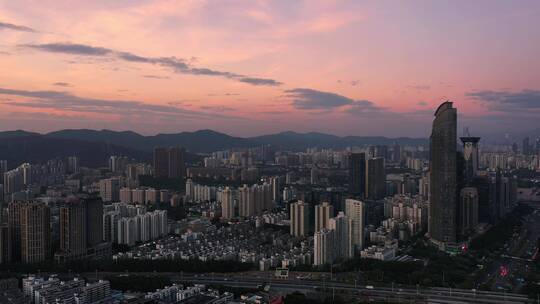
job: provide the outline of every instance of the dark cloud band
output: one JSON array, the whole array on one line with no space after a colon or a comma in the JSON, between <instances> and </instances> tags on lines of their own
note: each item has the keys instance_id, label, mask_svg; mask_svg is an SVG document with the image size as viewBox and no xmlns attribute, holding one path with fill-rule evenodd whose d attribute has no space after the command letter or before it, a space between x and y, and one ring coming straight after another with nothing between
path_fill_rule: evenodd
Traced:
<instances>
[{"instance_id":1,"label":"dark cloud band","mask_svg":"<svg viewBox=\"0 0 540 304\"><path fill-rule=\"evenodd\" d=\"M33 33L36 33L39 32L34 29L26 26L3 22L0 21L0 30L4 29L17 31Z\"/></svg>"},{"instance_id":2,"label":"dark cloud band","mask_svg":"<svg viewBox=\"0 0 540 304\"><path fill-rule=\"evenodd\" d=\"M506 112L511 111L540 110L540 91L536 90L524 90L519 92L505 91L493 91L487 90L485 91L479 91L467 93L466 95L484 104L490 110Z\"/></svg>"},{"instance_id":3,"label":"dark cloud band","mask_svg":"<svg viewBox=\"0 0 540 304\"><path fill-rule=\"evenodd\" d=\"M17 107L36 108L75 112L80 113L95 113L128 116L142 116L147 117L152 114L155 117L199 118L210 118L237 119L238 117L220 114L215 112L209 113L198 111L190 110L171 105L158 105L129 100L111 100L80 97L67 92L55 91L41 91L19 90L0 88L0 95L9 95L29 98L29 100L21 101L9 101L2 103L10 106Z\"/></svg>"},{"instance_id":4,"label":"dark cloud band","mask_svg":"<svg viewBox=\"0 0 540 304\"><path fill-rule=\"evenodd\" d=\"M109 57L114 58L128 62L142 63L156 65L168 68L177 73L193 75L211 76L222 77L253 85L264 86L278 86L283 83L272 79L250 77L240 74L224 71L213 70L208 68L204 68L194 67L189 64L184 59L173 57L147 57L127 52L118 51L111 49L80 44L66 43L49 43L47 44L29 44L21 45L22 47L45 52L84 56L103 57Z\"/></svg>"},{"instance_id":5,"label":"dark cloud band","mask_svg":"<svg viewBox=\"0 0 540 304\"><path fill-rule=\"evenodd\" d=\"M286 90L285 92L287 97L292 99L292 104L296 109L303 110L331 111L335 109L339 109L347 113L355 114L376 113L381 113L386 112L384 108L379 107L369 100L355 100L335 93L319 91L317 90L305 88L295 88L297 89Z\"/></svg>"}]
</instances>

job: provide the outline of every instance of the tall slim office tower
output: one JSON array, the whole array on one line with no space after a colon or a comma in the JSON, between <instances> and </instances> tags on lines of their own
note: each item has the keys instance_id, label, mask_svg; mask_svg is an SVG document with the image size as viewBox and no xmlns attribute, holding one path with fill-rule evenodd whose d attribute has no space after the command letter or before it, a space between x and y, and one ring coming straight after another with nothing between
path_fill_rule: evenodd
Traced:
<instances>
[{"instance_id":1,"label":"tall slim office tower","mask_svg":"<svg viewBox=\"0 0 540 304\"><path fill-rule=\"evenodd\" d=\"M24 263L34 263L41 262L49 258L51 253L50 224L50 210L48 206L43 203L37 202L26 202L21 204L20 213L21 261Z\"/></svg>"},{"instance_id":2,"label":"tall slim office tower","mask_svg":"<svg viewBox=\"0 0 540 304\"><path fill-rule=\"evenodd\" d=\"M366 161L366 198L372 200L376 200L383 199L386 194L386 177L384 163L384 158L379 157L377 158L371 158Z\"/></svg>"},{"instance_id":3,"label":"tall slim office tower","mask_svg":"<svg viewBox=\"0 0 540 304\"><path fill-rule=\"evenodd\" d=\"M348 166L349 173L349 177L348 181L349 185L349 193L361 197L365 197L365 174L366 170L365 163L365 153L351 153L349 156L349 168Z\"/></svg>"},{"instance_id":4,"label":"tall slim office tower","mask_svg":"<svg viewBox=\"0 0 540 304\"><path fill-rule=\"evenodd\" d=\"M324 228L328 228L330 218L332 218L334 214L334 207L327 202L323 202L323 203L315 206L315 230L316 232Z\"/></svg>"},{"instance_id":5,"label":"tall slim office tower","mask_svg":"<svg viewBox=\"0 0 540 304\"><path fill-rule=\"evenodd\" d=\"M84 204L86 208L86 229L87 237L86 235L87 244L90 248L103 242L103 204L102 200L96 197L90 197L82 199Z\"/></svg>"},{"instance_id":6,"label":"tall slim office tower","mask_svg":"<svg viewBox=\"0 0 540 304\"><path fill-rule=\"evenodd\" d=\"M452 102L447 101L441 104L436 111L430 141L430 206L429 233L433 241L443 248L446 243L456 243L456 207L457 185L457 111L453 106Z\"/></svg>"},{"instance_id":7,"label":"tall slim office tower","mask_svg":"<svg viewBox=\"0 0 540 304\"><path fill-rule=\"evenodd\" d=\"M473 187L465 187L460 192L460 203L461 205L459 209L461 213L459 217L459 225L460 233L464 235L469 231L475 228L478 224L479 195L477 189Z\"/></svg>"},{"instance_id":8,"label":"tall slim office tower","mask_svg":"<svg viewBox=\"0 0 540 304\"><path fill-rule=\"evenodd\" d=\"M365 213L364 202L358 200L350 199L345 199L345 214L350 220L350 236L351 240L350 242L351 250L356 253L362 250L364 246L364 228L365 220L364 222Z\"/></svg>"},{"instance_id":9,"label":"tall slim office tower","mask_svg":"<svg viewBox=\"0 0 540 304\"><path fill-rule=\"evenodd\" d=\"M8 245L9 249L9 261L16 262L21 262L21 231L20 218L21 208L23 204L22 202L10 202L8 206L8 235L9 241Z\"/></svg>"},{"instance_id":10,"label":"tall slim office tower","mask_svg":"<svg viewBox=\"0 0 540 304\"><path fill-rule=\"evenodd\" d=\"M530 153L530 141L529 137L525 137L522 142L522 154L525 155L529 155Z\"/></svg>"},{"instance_id":11,"label":"tall slim office tower","mask_svg":"<svg viewBox=\"0 0 540 304\"><path fill-rule=\"evenodd\" d=\"M311 226L311 214L310 205L301 201L299 201L294 203L290 204L290 234L297 237L305 236L310 235L312 231Z\"/></svg>"},{"instance_id":12,"label":"tall slim office tower","mask_svg":"<svg viewBox=\"0 0 540 304\"><path fill-rule=\"evenodd\" d=\"M477 175L479 160L478 142L480 141L480 137L472 137L468 136L466 137L460 137L463 144L463 155L465 162L465 181L470 182Z\"/></svg>"},{"instance_id":13,"label":"tall slim office tower","mask_svg":"<svg viewBox=\"0 0 540 304\"><path fill-rule=\"evenodd\" d=\"M169 149L168 158L168 172L169 178L174 178L185 177L186 173L185 162L185 149L181 147L173 147Z\"/></svg>"},{"instance_id":14,"label":"tall slim office tower","mask_svg":"<svg viewBox=\"0 0 540 304\"><path fill-rule=\"evenodd\" d=\"M221 204L222 214L222 218L225 220L229 220L233 218L234 218L234 202L232 190L228 187L227 187L223 190L222 195L222 200Z\"/></svg>"},{"instance_id":15,"label":"tall slim office tower","mask_svg":"<svg viewBox=\"0 0 540 304\"><path fill-rule=\"evenodd\" d=\"M353 253L351 249L351 241L350 232L351 222L349 218L343 212L339 212L337 216L329 220L329 229L334 231L335 257L337 259L348 259L352 257Z\"/></svg>"},{"instance_id":16,"label":"tall slim office tower","mask_svg":"<svg viewBox=\"0 0 540 304\"><path fill-rule=\"evenodd\" d=\"M155 177L168 177L168 149L163 147L155 147L153 153L153 160L154 172L153 172Z\"/></svg>"}]
</instances>

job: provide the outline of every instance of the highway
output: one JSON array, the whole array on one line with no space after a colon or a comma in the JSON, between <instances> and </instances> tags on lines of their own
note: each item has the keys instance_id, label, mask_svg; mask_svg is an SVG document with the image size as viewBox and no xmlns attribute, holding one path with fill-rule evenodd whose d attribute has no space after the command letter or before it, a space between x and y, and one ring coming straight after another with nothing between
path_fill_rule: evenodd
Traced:
<instances>
[{"instance_id":1,"label":"highway","mask_svg":"<svg viewBox=\"0 0 540 304\"><path fill-rule=\"evenodd\" d=\"M286 291L297 290L303 290L320 291L325 290L330 294L335 293L346 292L349 294L356 294L365 298L382 299L389 299L416 300L427 303L491 303L495 304L500 303L531 303L525 295L501 292L493 292L469 290L445 288L405 288L377 287L355 286L351 284L336 282L289 279L280 279L264 280L242 276L206 276L184 275L180 277L176 276L172 279L178 282L187 282L210 284L218 284L235 287L244 287L255 288L264 283L269 284L272 290L282 290Z\"/></svg>"},{"instance_id":2,"label":"highway","mask_svg":"<svg viewBox=\"0 0 540 304\"><path fill-rule=\"evenodd\" d=\"M532 258L537 250L537 240L540 235L540 211L539 206L533 203L528 204L535 208L536 212L525 217L523 225L519 233L507 242L505 248L501 250L499 257L490 265L487 275L482 281L483 284L491 280L493 289L500 291L504 290L518 292L521 290L525 283L523 278L530 269ZM500 266L507 268L507 275L503 276L500 275Z\"/></svg>"},{"instance_id":3,"label":"highway","mask_svg":"<svg viewBox=\"0 0 540 304\"><path fill-rule=\"evenodd\" d=\"M273 272L265 272L251 271L253 272L224 274L213 273L199 274L187 274L175 272L166 273L130 272L128 274L166 276L176 283L189 282L203 284L211 284L247 288L256 288L262 285L270 285L270 291L283 294L295 291L309 291L313 292L324 291L331 295L345 294L367 300L398 301L420 303L472 303L493 304L536 303L532 300L528 299L526 295L508 292L483 291L436 287L428 288L419 286L413 287L396 286L390 287L374 286L370 287L328 280L317 280L290 278L286 279L277 279L272 276ZM124 272L100 272L96 273L85 273L81 275L90 278L104 278L111 275L128 275Z\"/></svg>"}]
</instances>

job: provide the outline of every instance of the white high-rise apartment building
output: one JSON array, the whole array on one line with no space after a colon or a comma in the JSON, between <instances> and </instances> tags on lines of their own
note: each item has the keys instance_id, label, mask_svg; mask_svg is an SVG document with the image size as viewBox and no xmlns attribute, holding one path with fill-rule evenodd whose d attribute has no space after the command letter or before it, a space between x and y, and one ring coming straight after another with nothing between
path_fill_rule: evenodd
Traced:
<instances>
[{"instance_id":1,"label":"white high-rise apartment building","mask_svg":"<svg viewBox=\"0 0 540 304\"><path fill-rule=\"evenodd\" d=\"M191 179L187 179L185 189L186 187L185 193L186 191L186 201L191 202L194 198L194 184L192 180Z\"/></svg>"},{"instance_id":2,"label":"white high-rise apartment building","mask_svg":"<svg viewBox=\"0 0 540 304\"><path fill-rule=\"evenodd\" d=\"M349 259L353 257L353 252L351 244L352 239L350 232L352 222L343 212L339 212L339 214L335 217L330 219L329 222L328 229L333 230L334 232L335 259Z\"/></svg>"},{"instance_id":3,"label":"white high-rise apartment building","mask_svg":"<svg viewBox=\"0 0 540 304\"><path fill-rule=\"evenodd\" d=\"M101 197L104 202L117 202L119 199L120 181L116 178L111 178L107 179L104 179L99 181L100 195Z\"/></svg>"},{"instance_id":4,"label":"white high-rise apartment building","mask_svg":"<svg viewBox=\"0 0 540 304\"><path fill-rule=\"evenodd\" d=\"M290 234L297 237L310 235L310 221L311 213L309 208L309 204L303 202L303 201L300 201L290 204Z\"/></svg>"},{"instance_id":5,"label":"white high-rise apartment building","mask_svg":"<svg viewBox=\"0 0 540 304\"><path fill-rule=\"evenodd\" d=\"M232 190L228 187L227 187L222 191L221 196L222 218L226 220L228 220L234 218L234 200Z\"/></svg>"},{"instance_id":6,"label":"white high-rise apartment building","mask_svg":"<svg viewBox=\"0 0 540 304\"><path fill-rule=\"evenodd\" d=\"M331 205L327 202L323 202L323 203L315 206L315 231L318 231L324 228L329 228L328 226L330 218L332 218L334 213L334 209L332 205Z\"/></svg>"},{"instance_id":7,"label":"white high-rise apartment building","mask_svg":"<svg viewBox=\"0 0 540 304\"><path fill-rule=\"evenodd\" d=\"M254 216L255 214L255 194L251 187L247 186L248 185L244 185L238 189L239 203L239 215L243 217L247 217Z\"/></svg>"},{"instance_id":8,"label":"white high-rise apartment building","mask_svg":"<svg viewBox=\"0 0 540 304\"><path fill-rule=\"evenodd\" d=\"M314 234L314 265L318 266L333 263L335 254L334 253L334 241L335 231L324 228Z\"/></svg>"},{"instance_id":9,"label":"white high-rise apartment building","mask_svg":"<svg viewBox=\"0 0 540 304\"><path fill-rule=\"evenodd\" d=\"M345 215L349 217L351 221L351 227L350 231L351 243L354 249L354 253L359 252L363 249L364 245L364 224L365 226L364 217L364 202L358 200L350 199L346 199L345 204Z\"/></svg>"}]
</instances>

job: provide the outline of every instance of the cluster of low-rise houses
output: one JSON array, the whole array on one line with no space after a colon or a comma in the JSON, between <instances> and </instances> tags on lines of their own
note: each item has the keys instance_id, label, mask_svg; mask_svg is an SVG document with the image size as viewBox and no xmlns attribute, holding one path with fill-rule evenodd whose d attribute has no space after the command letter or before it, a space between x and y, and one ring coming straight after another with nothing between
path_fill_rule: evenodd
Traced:
<instances>
[{"instance_id":1,"label":"cluster of low-rise houses","mask_svg":"<svg viewBox=\"0 0 540 304\"><path fill-rule=\"evenodd\" d=\"M29 276L22 279L22 290L26 303L35 304L54 304L63 303L90 304L109 304L117 303L118 299L111 290L109 281L105 280L100 280L91 282L87 282L83 279L77 277L71 280L64 281L53 275L47 278L38 276Z\"/></svg>"},{"instance_id":2,"label":"cluster of low-rise houses","mask_svg":"<svg viewBox=\"0 0 540 304\"><path fill-rule=\"evenodd\" d=\"M272 267L308 265L312 263L313 248L309 239L299 243L287 233L279 229L265 228L254 229L254 221L249 221L227 226L217 227L208 222L197 221L185 232L178 236L172 236L141 245L127 252L114 255L113 259L176 259L191 260L196 259L201 261L216 260L226 260L258 264L262 270L267 270Z\"/></svg>"}]
</instances>

